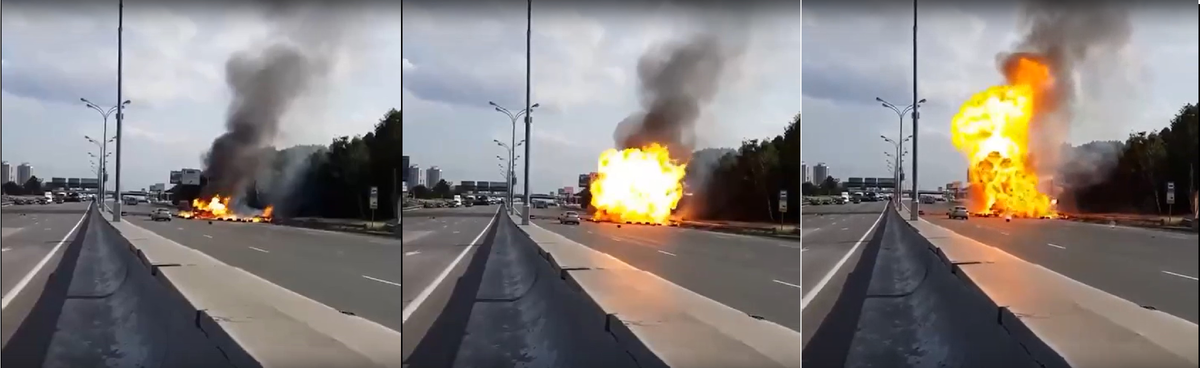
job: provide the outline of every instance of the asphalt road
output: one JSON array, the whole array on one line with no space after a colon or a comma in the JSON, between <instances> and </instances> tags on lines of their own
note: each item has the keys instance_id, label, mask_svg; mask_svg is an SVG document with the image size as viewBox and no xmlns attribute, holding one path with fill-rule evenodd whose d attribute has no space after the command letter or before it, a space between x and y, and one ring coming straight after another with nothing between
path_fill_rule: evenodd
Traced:
<instances>
[{"instance_id":1,"label":"asphalt road","mask_svg":"<svg viewBox=\"0 0 1200 368\"><path fill-rule=\"evenodd\" d=\"M1003 250L1017 257L1045 267L1070 278L1143 306L1151 307L1195 323L1200 313L1197 278L1200 274L1198 245L1199 240L1196 234L1162 230L1101 225L1064 220L1015 219L1011 222L993 218L972 218L966 221L946 219L947 204L923 205L926 220L960 234Z\"/></svg>"},{"instance_id":2,"label":"asphalt road","mask_svg":"<svg viewBox=\"0 0 1200 368\"><path fill-rule=\"evenodd\" d=\"M397 331L402 330L401 268L397 261L402 257L401 239L377 236L318 230L259 223L241 223L178 219L156 222L150 220L148 214L156 206L142 205L122 206L127 221L179 243L205 253L229 265L241 268L275 284L334 308L370 320Z\"/></svg>"},{"instance_id":3,"label":"asphalt road","mask_svg":"<svg viewBox=\"0 0 1200 368\"><path fill-rule=\"evenodd\" d=\"M65 203L61 204L8 206L4 208L0 218L3 235L2 263L0 284L5 299L9 299L9 292L71 232L80 221L88 207L88 203ZM47 265L42 269L48 269L55 265Z\"/></svg>"},{"instance_id":4,"label":"asphalt road","mask_svg":"<svg viewBox=\"0 0 1200 368\"><path fill-rule=\"evenodd\" d=\"M841 290L847 275L857 263L865 243L870 240L873 228L886 207L886 202L865 202L857 204L805 206L802 219L803 267L802 289L805 301L802 307L802 317L804 322L802 334L805 344L829 313Z\"/></svg>"},{"instance_id":5,"label":"asphalt road","mask_svg":"<svg viewBox=\"0 0 1200 368\"><path fill-rule=\"evenodd\" d=\"M758 316L800 332L801 276L801 244L795 240L732 234L663 226L622 225L585 222L580 225L561 225L553 218L564 209L534 209L533 215L546 218L534 220L539 226L562 235L574 241L615 257L635 267L651 273L706 297L751 315Z\"/></svg>"}]
</instances>

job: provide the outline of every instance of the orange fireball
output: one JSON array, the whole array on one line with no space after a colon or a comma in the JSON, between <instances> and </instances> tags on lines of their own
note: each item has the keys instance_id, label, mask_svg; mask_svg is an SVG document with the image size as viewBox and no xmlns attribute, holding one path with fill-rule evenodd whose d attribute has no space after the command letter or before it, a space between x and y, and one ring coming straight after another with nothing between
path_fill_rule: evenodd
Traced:
<instances>
[{"instance_id":1,"label":"orange fireball","mask_svg":"<svg viewBox=\"0 0 1200 368\"><path fill-rule=\"evenodd\" d=\"M977 214L1033 218L1056 217L1053 199L1038 190L1038 176L1031 162L1032 154L1029 149L1031 122L1038 112L1040 94L1054 81L1048 65L1029 57L1021 57L1010 64L1006 71L1010 84L991 87L976 94L964 103L952 120L952 142L966 156L969 166L970 198L969 209Z\"/></svg>"},{"instance_id":2,"label":"orange fireball","mask_svg":"<svg viewBox=\"0 0 1200 368\"><path fill-rule=\"evenodd\" d=\"M596 179L588 186L592 196L591 203L596 211L592 218L603 221L634 223L663 224L667 223L683 194L682 181L686 172L686 165L672 160L667 147L657 144L652 144L646 147L620 150L611 149L601 153Z\"/></svg>"}]
</instances>

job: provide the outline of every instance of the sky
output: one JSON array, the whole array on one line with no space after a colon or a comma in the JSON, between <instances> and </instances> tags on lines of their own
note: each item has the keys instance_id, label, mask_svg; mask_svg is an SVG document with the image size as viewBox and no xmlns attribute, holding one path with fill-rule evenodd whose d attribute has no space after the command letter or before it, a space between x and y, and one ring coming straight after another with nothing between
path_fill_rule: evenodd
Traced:
<instances>
[{"instance_id":1,"label":"sky","mask_svg":"<svg viewBox=\"0 0 1200 368\"><path fill-rule=\"evenodd\" d=\"M803 72L806 78L803 90L802 156L809 165L825 162L835 178L862 177L891 177L883 151L894 152L896 147L879 136L899 137L900 123L896 113L874 101L877 96L902 108L912 104L912 2L870 7L853 7L805 2L803 18ZM1081 88L1088 90L1076 100L1068 141L1076 145L1095 140L1124 140L1130 132L1163 129L1185 103L1197 103L1197 9L1183 2L1174 10L1153 1L1131 9L1132 36L1128 44L1088 60L1089 73L1077 79ZM950 142L950 119L973 93L1004 82L996 67L996 55L1009 51L1019 38L1016 3L1007 8L999 4L985 8L975 5L931 5L920 9L918 40L918 93L928 101L921 109L918 138L919 180L922 189L932 189L953 181L966 181L966 161ZM912 121L904 118L904 136L912 134ZM911 159L906 159L907 172L911 172Z\"/></svg>"},{"instance_id":2,"label":"sky","mask_svg":"<svg viewBox=\"0 0 1200 368\"><path fill-rule=\"evenodd\" d=\"M697 128L697 147L738 147L743 139L775 137L800 110L800 7L798 3L758 2L741 10L685 8L625 2L619 4L584 7L533 8L531 51L531 103L539 104L532 115L530 178L533 193L546 193L562 187L577 186L579 174L595 171L600 153L615 146L614 130L620 121L640 110L637 62L643 54L669 43L685 41L697 34L717 34L732 50L732 60L721 75L718 95L708 104ZM481 2L470 7L409 2L404 5L403 68L404 150L419 167L439 166L446 181L505 181L498 156L507 156L507 151L492 141L510 142L514 131L510 119L487 104L491 101L515 112L525 107L525 7L519 2ZM518 148L518 188L524 187L524 146ZM517 142L526 136L522 122L516 129Z\"/></svg>"},{"instance_id":3,"label":"sky","mask_svg":"<svg viewBox=\"0 0 1200 368\"><path fill-rule=\"evenodd\" d=\"M203 168L200 157L223 131L231 95L225 79L225 62L236 53L257 51L269 42L284 39L302 43L300 33L321 35L331 46L320 51L331 65L311 89L289 108L281 122L282 132L273 140L278 148L299 144L327 144L335 137L367 133L390 108L400 108L401 30L399 6L363 3L331 9L302 8L268 12L263 8L223 1L221 7L138 0L125 0L122 98L130 100L122 127L122 188L137 189L168 181L170 171L185 168ZM102 115L83 106L82 97L106 108L117 104L117 6L115 1L32 6L7 0L3 4L3 96L2 157L11 164L30 163L37 177L94 177L88 153L99 155L99 148L85 140L84 135L100 140L103 133ZM109 118L108 136L116 136L116 114ZM115 161L110 159L110 173L115 173ZM115 185L111 174L109 188Z\"/></svg>"}]
</instances>

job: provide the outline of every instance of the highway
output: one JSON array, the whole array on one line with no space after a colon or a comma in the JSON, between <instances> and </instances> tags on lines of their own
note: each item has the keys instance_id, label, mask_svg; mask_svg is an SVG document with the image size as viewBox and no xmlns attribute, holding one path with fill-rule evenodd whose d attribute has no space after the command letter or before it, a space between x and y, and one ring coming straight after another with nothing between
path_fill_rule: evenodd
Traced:
<instances>
[{"instance_id":1,"label":"highway","mask_svg":"<svg viewBox=\"0 0 1200 368\"><path fill-rule=\"evenodd\" d=\"M800 309L801 297L801 245L797 240L733 234L663 226L643 226L585 222L580 225L561 225L554 219L563 209L533 209L536 224L586 246L610 255L627 263L715 301L754 316L758 316L799 332L801 320L796 311Z\"/></svg>"},{"instance_id":2,"label":"highway","mask_svg":"<svg viewBox=\"0 0 1200 368\"><path fill-rule=\"evenodd\" d=\"M486 240L484 233L492 222L500 205L454 208L438 208L420 209L403 212L401 277L402 289L402 313L397 313L397 318L401 318L404 325L404 356L409 356L447 306L457 280L463 273L473 257L478 245Z\"/></svg>"},{"instance_id":3,"label":"highway","mask_svg":"<svg viewBox=\"0 0 1200 368\"><path fill-rule=\"evenodd\" d=\"M829 313L837 298L848 274L854 267L865 244L869 240L877 222L886 207L886 202L865 202L856 204L805 206L802 219L803 265L803 292L802 317L804 322L802 334L805 344Z\"/></svg>"},{"instance_id":4,"label":"highway","mask_svg":"<svg viewBox=\"0 0 1200 368\"><path fill-rule=\"evenodd\" d=\"M1070 278L1143 306L1156 309L1196 323L1199 313L1197 276L1200 272L1197 234L1174 231L1102 225L1064 220L1014 219L1011 223L997 218L972 218L966 221L946 219L947 204L940 203L936 205L924 205L925 220L1054 271Z\"/></svg>"},{"instance_id":5,"label":"highway","mask_svg":"<svg viewBox=\"0 0 1200 368\"><path fill-rule=\"evenodd\" d=\"M73 238L89 204L85 203L64 203L43 205L16 205L4 207L0 220L3 233L2 266L0 270L0 285L3 291L4 325L3 334L5 341L28 312L36 297L26 298L24 294L40 289L39 283L44 283L46 274L57 265L50 256L53 251L57 255L61 254L61 244ZM22 295L21 300L27 300L31 303L13 303L10 309L10 304L17 295Z\"/></svg>"},{"instance_id":6,"label":"highway","mask_svg":"<svg viewBox=\"0 0 1200 368\"><path fill-rule=\"evenodd\" d=\"M353 314L397 331L402 329L401 267L397 262L402 256L401 239L380 236L327 231L261 223L241 223L178 219L156 222L150 220L148 215L153 205L121 206L126 213L125 221L202 252L234 267L240 268L277 285L346 313Z\"/></svg>"}]
</instances>

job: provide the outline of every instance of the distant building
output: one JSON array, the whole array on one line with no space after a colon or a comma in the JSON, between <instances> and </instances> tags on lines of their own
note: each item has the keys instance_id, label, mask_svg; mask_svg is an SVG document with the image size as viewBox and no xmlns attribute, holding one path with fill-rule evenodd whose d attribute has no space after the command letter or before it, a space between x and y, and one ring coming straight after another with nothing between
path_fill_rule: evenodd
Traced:
<instances>
[{"instance_id":1,"label":"distant building","mask_svg":"<svg viewBox=\"0 0 1200 368\"><path fill-rule=\"evenodd\" d=\"M427 185L431 187L438 184L442 179L442 171L438 166L433 166L426 170L425 178Z\"/></svg>"},{"instance_id":2,"label":"distant building","mask_svg":"<svg viewBox=\"0 0 1200 368\"><path fill-rule=\"evenodd\" d=\"M819 163L812 168L813 175L812 179L814 184L820 185L822 183L831 175L829 168L825 163Z\"/></svg>"},{"instance_id":3,"label":"distant building","mask_svg":"<svg viewBox=\"0 0 1200 368\"><path fill-rule=\"evenodd\" d=\"M801 167L801 182L804 183L808 183L812 182L812 180L809 174L809 167L807 163L802 162Z\"/></svg>"},{"instance_id":4,"label":"distant building","mask_svg":"<svg viewBox=\"0 0 1200 368\"><path fill-rule=\"evenodd\" d=\"M28 163L23 163L17 167L17 177L18 183L23 185L25 183L33 176L32 170L32 166Z\"/></svg>"},{"instance_id":5,"label":"distant building","mask_svg":"<svg viewBox=\"0 0 1200 368\"><path fill-rule=\"evenodd\" d=\"M431 187L427 183L425 179L425 172L421 169L419 165L413 165L409 167L408 174L408 181L410 186L414 187L419 185L422 186Z\"/></svg>"},{"instance_id":6,"label":"distant building","mask_svg":"<svg viewBox=\"0 0 1200 368\"><path fill-rule=\"evenodd\" d=\"M15 168L5 160L0 165L0 184L16 181ZM22 182L17 184L23 184Z\"/></svg>"}]
</instances>

